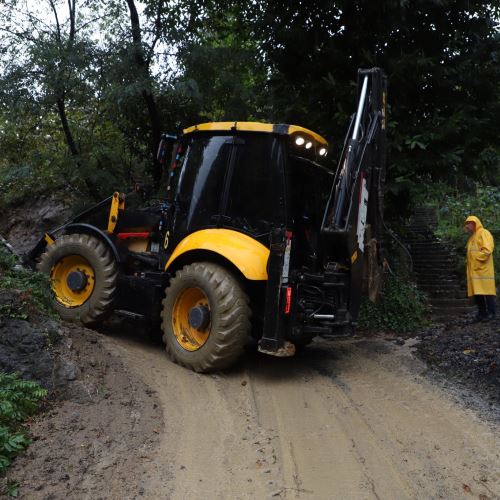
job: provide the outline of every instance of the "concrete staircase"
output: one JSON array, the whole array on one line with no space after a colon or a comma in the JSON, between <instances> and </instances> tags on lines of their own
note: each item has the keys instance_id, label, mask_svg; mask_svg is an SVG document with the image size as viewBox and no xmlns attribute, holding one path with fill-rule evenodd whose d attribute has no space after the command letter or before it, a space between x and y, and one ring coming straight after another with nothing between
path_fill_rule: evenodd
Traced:
<instances>
[{"instance_id":1,"label":"concrete staircase","mask_svg":"<svg viewBox=\"0 0 500 500\"><path fill-rule=\"evenodd\" d=\"M413 268L418 288L427 294L432 308L432 317L437 320L473 313L475 309L472 302L466 296L466 290L461 278L456 271L457 256L454 252L435 237L433 230L437 224L436 209L432 207L420 207L415 210L409 227L410 233L405 240L413 260Z\"/></svg>"}]
</instances>

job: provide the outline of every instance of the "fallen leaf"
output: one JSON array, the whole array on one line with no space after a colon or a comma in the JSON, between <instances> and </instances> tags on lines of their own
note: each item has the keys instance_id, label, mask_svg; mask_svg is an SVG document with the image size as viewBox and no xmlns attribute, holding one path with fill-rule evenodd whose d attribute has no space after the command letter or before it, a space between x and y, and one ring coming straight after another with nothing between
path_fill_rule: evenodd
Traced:
<instances>
[{"instance_id":1,"label":"fallen leaf","mask_svg":"<svg viewBox=\"0 0 500 500\"><path fill-rule=\"evenodd\" d=\"M472 354L476 352L474 349L467 349L463 351L463 354L467 355Z\"/></svg>"},{"instance_id":2,"label":"fallen leaf","mask_svg":"<svg viewBox=\"0 0 500 500\"><path fill-rule=\"evenodd\" d=\"M462 483L462 487L465 492L470 493L471 493L471 489L470 486L464 483L463 485Z\"/></svg>"}]
</instances>

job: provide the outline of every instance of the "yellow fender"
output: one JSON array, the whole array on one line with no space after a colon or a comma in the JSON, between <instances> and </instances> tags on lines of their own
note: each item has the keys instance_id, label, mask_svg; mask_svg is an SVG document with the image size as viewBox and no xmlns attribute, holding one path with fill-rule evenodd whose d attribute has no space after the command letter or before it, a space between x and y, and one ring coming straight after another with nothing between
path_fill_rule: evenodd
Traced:
<instances>
[{"instance_id":1,"label":"yellow fender","mask_svg":"<svg viewBox=\"0 0 500 500\"><path fill-rule=\"evenodd\" d=\"M195 250L205 250L214 252L224 257L237 267L244 276L250 280L268 280L267 267L267 263L269 255L269 249L259 242L251 237L236 231L225 229L205 229L193 233L184 238L177 246L167 262L165 268L166 271L176 259L187 252Z\"/></svg>"}]
</instances>

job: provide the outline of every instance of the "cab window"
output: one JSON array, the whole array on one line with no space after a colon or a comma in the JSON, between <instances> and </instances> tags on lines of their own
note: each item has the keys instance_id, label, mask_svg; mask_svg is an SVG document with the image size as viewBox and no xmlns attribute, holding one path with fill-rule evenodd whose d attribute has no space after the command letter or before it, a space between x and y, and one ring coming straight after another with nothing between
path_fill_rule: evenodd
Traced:
<instances>
[{"instance_id":1,"label":"cab window","mask_svg":"<svg viewBox=\"0 0 500 500\"><path fill-rule=\"evenodd\" d=\"M220 202L232 140L232 136L210 136L202 134L189 139L186 150L177 180L175 189L175 200L184 219L185 231L214 224L214 216L219 215Z\"/></svg>"},{"instance_id":2,"label":"cab window","mask_svg":"<svg viewBox=\"0 0 500 500\"><path fill-rule=\"evenodd\" d=\"M227 194L227 202L224 219L226 224L254 235L268 232L273 225L282 221L284 217L283 183L281 147L279 139L270 134L254 134L247 136L242 134L236 138L234 146L234 157L228 177L229 183Z\"/></svg>"}]
</instances>

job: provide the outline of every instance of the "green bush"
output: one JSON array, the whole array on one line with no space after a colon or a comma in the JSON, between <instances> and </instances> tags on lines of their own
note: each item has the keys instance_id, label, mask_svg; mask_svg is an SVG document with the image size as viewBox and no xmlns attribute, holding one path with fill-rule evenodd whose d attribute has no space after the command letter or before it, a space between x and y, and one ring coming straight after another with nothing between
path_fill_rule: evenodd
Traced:
<instances>
[{"instance_id":1,"label":"green bush","mask_svg":"<svg viewBox=\"0 0 500 500\"><path fill-rule=\"evenodd\" d=\"M51 299L52 295L48 278L43 274L30 271L26 269L16 268L17 261L14 255L4 246L0 242L0 290L5 289L12 289L20 291L22 299L20 307L11 307L7 304L0 307L0 315L25 319L29 318L29 313L34 309L41 311L53 317L55 317L51 304Z\"/></svg>"},{"instance_id":2,"label":"green bush","mask_svg":"<svg viewBox=\"0 0 500 500\"><path fill-rule=\"evenodd\" d=\"M13 458L31 443L23 431L22 422L37 410L40 399L46 396L47 391L35 382L22 380L15 374L8 374L0 372L0 475L9 466ZM0 243L0 289L19 291L19 303L13 304L6 303L0 305L0 316L6 316L25 320L33 310L42 311L52 314L51 309L51 294L48 279L43 275L16 267L17 259L5 246ZM8 496L17 496L17 490L18 486L16 482L7 482L6 491L2 492Z\"/></svg>"},{"instance_id":3,"label":"green bush","mask_svg":"<svg viewBox=\"0 0 500 500\"><path fill-rule=\"evenodd\" d=\"M363 300L358 321L359 327L364 330L385 330L399 332L406 332L411 331L426 324L426 316L430 310L426 300L426 296L421 292L409 281L395 276L387 276L384 284L383 295L381 299L378 303L373 303L367 300Z\"/></svg>"},{"instance_id":4,"label":"green bush","mask_svg":"<svg viewBox=\"0 0 500 500\"><path fill-rule=\"evenodd\" d=\"M22 380L15 374L0 373L0 474L10 465L13 458L30 444L30 440L27 438L22 430L21 424L26 418L36 412L40 400L47 395L47 391L34 382Z\"/></svg>"}]
</instances>

